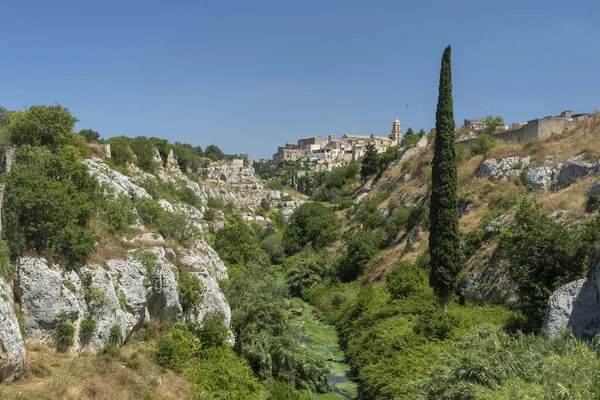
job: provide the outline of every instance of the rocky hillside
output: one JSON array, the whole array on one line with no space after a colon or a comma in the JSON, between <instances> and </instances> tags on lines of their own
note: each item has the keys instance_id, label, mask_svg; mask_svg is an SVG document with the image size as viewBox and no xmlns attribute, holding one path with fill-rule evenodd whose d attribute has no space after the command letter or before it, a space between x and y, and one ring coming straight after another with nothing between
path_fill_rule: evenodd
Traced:
<instances>
[{"instance_id":1,"label":"rocky hillside","mask_svg":"<svg viewBox=\"0 0 600 400\"><path fill-rule=\"evenodd\" d=\"M261 215L260 203L267 201L269 206L287 216L303 201L280 191L267 190L251 168L224 163L211 165L198 171L199 179L193 180L181 171L171 152L165 165L160 167L154 175L130 166L118 171L99 158L83 160L89 172L102 186L104 192L115 199L122 197L133 200L155 199L169 215L183 214L188 222L198 229L199 235L183 245L158 233L145 224L138 211L128 230L128 235L115 238L99 238L96 252L87 264L73 268L55 263L33 253L17 258L14 278L0 281L0 380L8 380L23 373L26 360L26 344L42 343L59 349L62 345L58 334L65 325L73 326L72 341L65 350L72 353L94 352L112 341L120 345L154 318L170 324L183 320L201 325L207 314L223 314L222 324L229 329L231 310L219 286L220 281L228 278L227 268L206 240L214 231L224 226L226 213L241 213L247 221L270 222L269 217ZM186 276L196 277L201 300L192 308L182 292L182 279ZM195 205L181 201L172 191L179 192L190 190L194 197ZM233 345L234 338L230 333L229 342Z\"/></svg>"}]
</instances>

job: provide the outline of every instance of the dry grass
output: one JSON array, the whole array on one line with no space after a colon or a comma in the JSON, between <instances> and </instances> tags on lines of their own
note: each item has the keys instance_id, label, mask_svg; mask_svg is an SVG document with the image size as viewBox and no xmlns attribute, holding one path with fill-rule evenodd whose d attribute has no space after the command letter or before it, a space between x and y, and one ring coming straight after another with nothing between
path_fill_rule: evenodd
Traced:
<instances>
[{"instance_id":1,"label":"dry grass","mask_svg":"<svg viewBox=\"0 0 600 400\"><path fill-rule=\"evenodd\" d=\"M93 355L83 355L78 357L56 352L44 346L28 345L28 371L25 377L12 383L0 384L0 398L4 400L69 400L92 399L104 400L163 399L180 399L190 394L192 390L187 383L172 372L156 365L145 356L143 349L132 346L122 348L122 354L129 358L134 352L138 353L138 362L135 368L117 360L109 360Z\"/></svg>"}]
</instances>

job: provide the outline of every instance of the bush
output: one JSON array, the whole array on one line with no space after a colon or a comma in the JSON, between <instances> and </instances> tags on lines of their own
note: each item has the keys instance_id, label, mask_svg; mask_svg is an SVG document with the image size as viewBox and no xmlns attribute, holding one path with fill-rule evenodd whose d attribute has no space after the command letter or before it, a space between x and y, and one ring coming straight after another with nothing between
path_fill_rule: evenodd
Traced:
<instances>
[{"instance_id":1,"label":"bush","mask_svg":"<svg viewBox=\"0 0 600 400\"><path fill-rule=\"evenodd\" d=\"M200 231L187 216L185 213L178 212L169 213L165 211L159 221L158 232L167 239L173 239L184 245L191 243L200 236Z\"/></svg>"},{"instance_id":2,"label":"bush","mask_svg":"<svg viewBox=\"0 0 600 400\"><path fill-rule=\"evenodd\" d=\"M139 136L130 141L129 145L132 151L134 152L137 166L143 170L149 172L153 171L159 166L155 159L155 148L151 141L147 138L143 136ZM111 150L112 153L112 147Z\"/></svg>"},{"instance_id":3,"label":"bush","mask_svg":"<svg viewBox=\"0 0 600 400\"><path fill-rule=\"evenodd\" d=\"M423 381L421 387L428 398L446 400L459 398L466 399L530 399L537 398L560 399L594 399L600 397L600 388L597 381L597 372L600 367L600 361L595 348L570 336L554 339L548 339L524 334L510 335L490 326L481 326L448 349L443 358L433 370L429 378Z\"/></svg>"},{"instance_id":4,"label":"bush","mask_svg":"<svg viewBox=\"0 0 600 400\"><path fill-rule=\"evenodd\" d=\"M294 254L309 244L316 250L322 249L334 242L339 236L341 227L341 223L335 214L320 203L305 203L295 209L283 234L283 243L287 254Z\"/></svg>"},{"instance_id":5,"label":"bush","mask_svg":"<svg viewBox=\"0 0 600 400\"><path fill-rule=\"evenodd\" d=\"M96 322L88 317L86 317L80 324L79 336L83 345L89 343L92 337L98 326Z\"/></svg>"},{"instance_id":6,"label":"bush","mask_svg":"<svg viewBox=\"0 0 600 400\"><path fill-rule=\"evenodd\" d=\"M356 215L360 223L367 229L375 229L382 226L384 224L384 220L383 216L379 210L379 204L374 199L370 199L363 202L360 207Z\"/></svg>"},{"instance_id":7,"label":"bush","mask_svg":"<svg viewBox=\"0 0 600 400\"><path fill-rule=\"evenodd\" d=\"M180 267L177 282L180 301L184 315L188 318L192 315L197 313L203 302L202 292L204 288L201 280L183 268Z\"/></svg>"},{"instance_id":8,"label":"bush","mask_svg":"<svg viewBox=\"0 0 600 400\"><path fill-rule=\"evenodd\" d=\"M73 117L68 109L56 104L50 106L42 105L32 106L24 111L14 111L8 115L9 124L8 127L12 142L16 146L43 146L54 149L72 142L74 134L73 131L77 118Z\"/></svg>"},{"instance_id":9,"label":"bush","mask_svg":"<svg viewBox=\"0 0 600 400\"><path fill-rule=\"evenodd\" d=\"M472 155L483 155L486 159L488 153L496 146L497 140L488 134L480 134L477 138L470 143L470 150Z\"/></svg>"},{"instance_id":10,"label":"bush","mask_svg":"<svg viewBox=\"0 0 600 400\"><path fill-rule=\"evenodd\" d=\"M14 272L11 262L10 255L10 249L6 241L0 239L0 277L3 277L9 283L12 279Z\"/></svg>"},{"instance_id":11,"label":"bush","mask_svg":"<svg viewBox=\"0 0 600 400\"><path fill-rule=\"evenodd\" d=\"M115 199L107 199L104 203L102 216L108 233L113 235L118 234L122 234L126 232L131 224L135 223L136 217L135 211L132 201L126 196L122 194Z\"/></svg>"},{"instance_id":12,"label":"bush","mask_svg":"<svg viewBox=\"0 0 600 400\"><path fill-rule=\"evenodd\" d=\"M514 222L502 233L501 244L506 249L510 263L509 274L511 281L517 285L524 314L528 317L529 329L536 330L540 327L548 299L554 290L567 283L578 279L584 276L584 272L593 256L597 242L590 240L582 241L582 232L571 230L557 223L550 217L539 212L529 203L523 202L516 214Z\"/></svg>"},{"instance_id":13,"label":"bush","mask_svg":"<svg viewBox=\"0 0 600 400\"><path fill-rule=\"evenodd\" d=\"M224 324L225 317L222 312L209 312L203 317L201 324L196 333L198 338L204 347L219 347L224 345L229 337L229 332L227 328Z\"/></svg>"},{"instance_id":14,"label":"bush","mask_svg":"<svg viewBox=\"0 0 600 400\"><path fill-rule=\"evenodd\" d=\"M234 400L240 399L257 400L261 397L261 385L254 376L249 366L230 349L225 347L209 348L201 352L200 358L191 362L184 372L185 377L189 380L195 390L190 399L195 400L213 399Z\"/></svg>"},{"instance_id":15,"label":"bush","mask_svg":"<svg viewBox=\"0 0 600 400\"><path fill-rule=\"evenodd\" d=\"M64 310L60 310L58 324L57 322L56 333L57 347L61 350L65 350L73 344L74 337L75 333L75 328L71 322L68 316Z\"/></svg>"},{"instance_id":16,"label":"bush","mask_svg":"<svg viewBox=\"0 0 600 400\"><path fill-rule=\"evenodd\" d=\"M267 256L264 251L260 248L255 231L240 217L234 217L229 219L226 225L216 233L215 243L214 248L223 260L229 265L242 267L251 264L265 265L268 263Z\"/></svg>"},{"instance_id":17,"label":"bush","mask_svg":"<svg viewBox=\"0 0 600 400\"><path fill-rule=\"evenodd\" d=\"M196 194L194 190L186 186L184 186L176 191L178 198L183 202L199 209L202 207L202 202L200 198Z\"/></svg>"},{"instance_id":18,"label":"bush","mask_svg":"<svg viewBox=\"0 0 600 400\"><path fill-rule=\"evenodd\" d=\"M329 371L323 359L304 346L298 337L296 329L292 323L285 299L288 295L285 283L273 276L254 268L247 268L231 278L225 292L232 310L232 320L231 327L236 339L235 350L247 360L259 379L264 381L272 378L283 382L298 389L308 389L326 392L330 387L328 379Z\"/></svg>"},{"instance_id":19,"label":"bush","mask_svg":"<svg viewBox=\"0 0 600 400\"><path fill-rule=\"evenodd\" d=\"M335 268L333 259L326 252L316 253L306 253L302 252L287 259L284 265L286 272L286 280L290 288L291 295L302 297L304 291L313 287L322 281L324 278L333 276Z\"/></svg>"},{"instance_id":20,"label":"bush","mask_svg":"<svg viewBox=\"0 0 600 400\"><path fill-rule=\"evenodd\" d=\"M380 249L383 244L383 236L380 232L374 231L360 230L347 240L347 254L340 259L339 266L339 277L344 281L350 281L355 279L365 271L367 265Z\"/></svg>"},{"instance_id":21,"label":"bush","mask_svg":"<svg viewBox=\"0 0 600 400\"><path fill-rule=\"evenodd\" d=\"M281 232L278 232L266 237L261 243L260 246L265 252L268 256L271 263L275 265L279 265L283 263L285 259L285 252L282 239L283 237Z\"/></svg>"},{"instance_id":22,"label":"bush","mask_svg":"<svg viewBox=\"0 0 600 400\"><path fill-rule=\"evenodd\" d=\"M265 198L262 198L260 203L260 207L265 211L270 211L270 205L269 201Z\"/></svg>"},{"instance_id":23,"label":"bush","mask_svg":"<svg viewBox=\"0 0 600 400\"><path fill-rule=\"evenodd\" d=\"M24 146L18 149L14 165L7 179L4 206L5 227L4 234L12 252L18 254L27 249L34 249L64 260L71 265L83 264L95 249L95 237L88 225L94 213L95 205L99 197L99 187L97 181L89 175L87 167L80 162L77 150L70 146L64 146L53 152L45 148Z\"/></svg>"},{"instance_id":24,"label":"bush","mask_svg":"<svg viewBox=\"0 0 600 400\"><path fill-rule=\"evenodd\" d=\"M120 346L122 343L123 337L121 329L118 325L113 325L115 326L112 326L109 332L108 343L111 345L116 346Z\"/></svg>"},{"instance_id":25,"label":"bush","mask_svg":"<svg viewBox=\"0 0 600 400\"><path fill-rule=\"evenodd\" d=\"M200 354L201 346L198 342L196 337L192 331L183 323L177 323L169 329L162 332L154 344L152 350L152 356L155 362L161 366L171 369L177 372L183 371L184 367L189 360L196 357Z\"/></svg>"},{"instance_id":26,"label":"bush","mask_svg":"<svg viewBox=\"0 0 600 400\"><path fill-rule=\"evenodd\" d=\"M459 320L457 316L449 312L445 312L438 308L431 308L423 311L417 318L414 328L415 332L431 340L434 339L443 340L448 338L451 336L452 332L459 324Z\"/></svg>"},{"instance_id":27,"label":"bush","mask_svg":"<svg viewBox=\"0 0 600 400\"><path fill-rule=\"evenodd\" d=\"M152 199L146 198L148 197L144 197L137 200L135 204L136 209L139 216L142 221L146 226L155 228L159 226L163 216L166 212L158 202Z\"/></svg>"},{"instance_id":28,"label":"bush","mask_svg":"<svg viewBox=\"0 0 600 400\"><path fill-rule=\"evenodd\" d=\"M111 155L110 162L115 164L117 166L126 166L133 162L133 154L129 147L129 143L130 139L122 136L120 137L114 137L107 140L111 147Z\"/></svg>"},{"instance_id":29,"label":"bush","mask_svg":"<svg viewBox=\"0 0 600 400\"><path fill-rule=\"evenodd\" d=\"M424 271L417 266L409 262L404 261L394 268L386 277L386 285L393 299L401 299L426 290L427 286L427 278Z\"/></svg>"}]
</instances>

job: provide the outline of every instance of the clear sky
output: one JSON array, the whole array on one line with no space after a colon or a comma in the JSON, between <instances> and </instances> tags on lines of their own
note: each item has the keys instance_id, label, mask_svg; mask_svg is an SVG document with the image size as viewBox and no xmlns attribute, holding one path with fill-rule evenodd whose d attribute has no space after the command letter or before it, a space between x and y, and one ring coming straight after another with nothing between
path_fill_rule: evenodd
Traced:
<instances>
[{"instance_id":1,"label":"clear sky","mask_svg":"<svg viewBox=\"0 0 600 400\"><path fill-rule=\"evenodd\" d=\"M199 145L217 144L227 153L249 152L251 158L270 157L280 145L305 136L349 133L387 135L397 113L405 128L430 130L434 125L440 59L444 47L452 43L455 116L458 126L464 118L477 118L487 114L502 115L508 123L555 114L566 108L587 113L600 106L600 0L557 1L553 0L420 0L343 0L131 1L4 1L0 8L0 104L14 110L30 105L59 102L80 119L76 129L93 128L106 138L115 135L163 137Z\"/></svg>"}]
</instances>

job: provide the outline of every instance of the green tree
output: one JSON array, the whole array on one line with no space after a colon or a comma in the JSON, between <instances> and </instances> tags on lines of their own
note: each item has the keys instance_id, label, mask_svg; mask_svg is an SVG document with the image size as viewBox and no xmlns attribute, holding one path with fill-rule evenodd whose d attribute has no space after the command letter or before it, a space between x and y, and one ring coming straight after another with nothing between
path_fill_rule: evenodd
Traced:
<instances>
[{"instance_id":1,"label":"green tree","mask_svg":"<svg viewBox=\"0 0 600 400\"><path fill-rule=\"evenodd\" d=\"M283 243L287 254L293 254L310 244L316 250L324 248L335 241L339 237L341 226L341 222L333 212L320 203L313 202L311 203L305 203L295 209L284 232L283 239Z\"/></svg>"},{"instance_id":2,"label":"green tree","mask_svg":"<svg viewBox=\"0 0 600 400\"><path fill-rule=\"evenodd\" d=\"M99 133L91 129L82 129L76 134L83 137L84 137L87 143L93 143L97 141L100 137Z\"/></svg>"},{"instance_id":3,"label":"green tree","mask_svg":"<svg viewBox=\"0 0 600 400\"><path fill-rule=\"evenodd\" d=\"M52 148L56 148L61 145L69 144L73 136L74 125L79 120L72 116L69 110L57 104L49 106L43 105L32 106L24 111L16 111L9 114L9 130L13 144L19 146L23 145L38 146L46 146Z\"/></svg>"},{"instance_id":4,"label":"green tree","mask_svg":"<svg viewBox=\"0 0 600 400\"><path fill-rule=\"evenodd\" d=\"M365 154L362 160L362 164L360 172L362 178L366 180L367 177L376 174L378 169L378 156L376 148L374 143L370 142L366 145Z\"/></svg>"},{"instance_id":5,"label":"green tree","mask_svg":"<svg viewBox=\"0 0 600 400\"><path fill-rule=\"evenodd\" d=\"M341 279L347 282L355 279L364 272L368 264L381 248L383 241L383 234L377 231L367 230L360 230L349 238L347 241L348 250L346 255L342 257L339 263L339 274Z\"/></svg>"},{"instance_id":6,"label":"green tree","mask_svg":"<svg viewBox=\"0 0 600 400\"><path fill-rule=\"evenodd\" d=\"M208 145L205 150L205 156L209 158L214 161L217 161L222 160L225 158L225 154L223 152L218 146L214 145Z\"/></svg>"},{"instance_id":7,"label":"green tree","mask_svg":"<svg viewBox=\"0 0 600 400\"><path fill-rule=\"evenodd\" d=\"M420 129L418 133L419 138L421 138L426 135L426 132L422 129Z\"/></svg>"},{"instance_id":8,"label":"green tree","mask_svg":"<svg viewBox=\"0 0 600 400\"><path fill-rule=\"evenodd\" d=\"M484 128L483 133L489 135L497 131L499 128L504 126L504 121L502 117L500 116L495 116L489 115L483 118L485 127Z\"/></svg>"},{"instance_id":9,"label":"green tree","mask_svg":"<svg viewBox=\"0 0 600 400\"><path fill-rule=\"evenodd\" d=\"M217 231L214 248L223 260L229 265L243 267L250 264L257 264L261 265L266 264L268 257L260 247L258 241L255 231L238 215L228 219L227 224L221 229Z\"/></svg>"},{"instance_id":10,"label":"green tree","mask_svg":"<svg viewBox=\"0 0 600 400\"><path fill-rule=\"evenodd\" d=\"M446 310L456 286L458 275L461 269L462 257L460 249L460 237L458 225L457 170L454 131L455 127L453 109L451 67L451 45L445 49L442 59L439 87L439 94L436 115L436 128L434 155L432 165L432 187L430 213L431 225L430 229L429 246L431 257L430 284L439 298L441 307Z\"/></svg>"},{"instance_id":11,"label":"green tree","mask_svg":"<svg viewBox=\"0 0 600 400\"><path fill-rule=\"evenodd\" d=\"M482 133L469 145L471 154L476 155L482 155L487 159L487 154L491 151L498 141L490 135L486 133Z\"/></svg>"},{"instance_id":12,"label":"green tree","mask_svg":"<svg viewBox=\"0 0 600 400\"><path fill-rule=\"evenodd\" d=\"M409 127L405 134L404 134L402 139L401 146L407 146L416 144L419 140L420 136L414 133L413 129Z\"/></svg>"},{"instance_id":13,"label":"green tree","mask_svg":"<svg viewBox=\"0 0 600 400\"><path fill-rule=\"evenodd\" d=\"M110 144L111 148L111 159L114 164L118 166L125 166L133 161L133 154L130 149L129 146L130 139L121 135L120 137L115 137L108 139L108 143Z\"/></svg>"},{"instance_id":14,"label":"green tree","mask_svg":"<svg viewBox=\"0 0 600 400\"><path fill-rule=\"evenodd\" d=\"M6 193L4 202L5 236L13 253L18 254L27 249L34 249L64 259L70 264L82 264L95 249L95 238L88 225L93 215L99 195L98 182L89 175L87 167L80 162L78 150L70 146L64 146L54 152L42 147L23 146L17 150L15 162L6 182Z\"/></svg>"},{"instance_id":15,"label":"green tree","mask_svg":"<svg viewBox=\"0 0 600 400\"><path fill-rule=\"evenodd\" d=\"M158 166L154 158L155 154L155 148L151 141L144 136L138 136L130 142L129 146L134 153L136 157L136 164L142 169L146 171L150 172L157 168Z\"/></svg>"},{"instance_id":16,"label":"green tree","mask_svg":"<svg viewBox=\"0 0 600 400\"><path fill-rule=\"evenodd\" d=\"M501 239L502 246L506 249L510 263L509 270L509 275L511 279L518 287L523 312L529 320L526 328L535 330L539 329L546 307L548 299L554 290L567 283L583 277L585 269L591 260L597 241L598 224L591 224L592 230L596 232L594 236L582 236L586 231L581 232L567 229L556 222L548 216L541 213L528 203L524 201L520 206L515 216L515 220L503 233Z\"/></svg>"}]
</instances>

